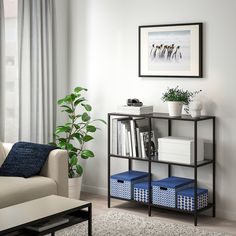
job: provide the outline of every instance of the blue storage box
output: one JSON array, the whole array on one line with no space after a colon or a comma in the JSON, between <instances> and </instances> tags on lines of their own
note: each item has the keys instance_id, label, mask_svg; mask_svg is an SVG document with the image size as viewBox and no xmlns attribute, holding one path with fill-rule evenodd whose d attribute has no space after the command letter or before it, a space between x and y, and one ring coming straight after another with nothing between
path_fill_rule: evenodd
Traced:
<instances>
[{"instance_id":1,"label":"blue storage box","mask_svg":"<svg viewBox=\"0 0 236 236\"><path fill-rule=\"evenodd\" d=\"M153 204L169 207L174 208L178 207L177 206L176 202L177 200L177 193L182 190L191 187L193 187L194 181L194 180L186 178L174 177L171 177L156 181L153 184L153 189L152 194Z\"/></svg>"},{"instance_id":2,"label":"blue storage box","mask_svg":"<svg viewBox=\"0 0 236 236\"><path fill-rule=\"evenodd\" d=\"M112 175L110 180L111 184L111 196L127 199L133 199L134 191L134 184L135 184L149 180L148 179L148 174L147 172L135 171L128 171L126 172L121 173L113 175Z\"/></svg>"},{"instance_id":3,"label":"blue storage box","mask_svg":"<svg viewBox=\"0 0 236 236\"><path fill-rule=\"evenodd\" d=\"M195 209L194 192L194 188L189 188L178 192L177 197L177 202L178 208L183 210L194 211ZM206 189L202 189L198 188L197 191L197 209L200 209L206 207L208 204L208 190Z\"/></svg>"},{"instance_id":4,"label":"blue storage box","mask_svg":"<svg viewBox=\"0 0 236 236\"><path fill-rule=\"evenodd\" d=\"M143 182L135 184L134 185L134 200L147 203L149 202L149 182Z\"/></svg>"}]
</instances>

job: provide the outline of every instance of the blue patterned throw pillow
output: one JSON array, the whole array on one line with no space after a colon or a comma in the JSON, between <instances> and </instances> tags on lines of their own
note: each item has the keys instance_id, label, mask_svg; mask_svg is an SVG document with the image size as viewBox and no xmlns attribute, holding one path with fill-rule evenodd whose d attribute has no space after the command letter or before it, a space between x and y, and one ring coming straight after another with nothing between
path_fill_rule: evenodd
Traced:
<instances>
[{"instance_id":1,"label":"blue patterned throw pillow","mask_svg":"<svg viewBox=\"0 0 236 236\"><path fill-rule=\"evenodd\" d=\"M1 167L0 168L0 176L11 176L24 177L26 178L37 175L39 174L48 157L49 153L53 150L58 148L48 145L38 144L27 142L18 142L13 145L13 146Z\"/></svg>"}]
</instances>

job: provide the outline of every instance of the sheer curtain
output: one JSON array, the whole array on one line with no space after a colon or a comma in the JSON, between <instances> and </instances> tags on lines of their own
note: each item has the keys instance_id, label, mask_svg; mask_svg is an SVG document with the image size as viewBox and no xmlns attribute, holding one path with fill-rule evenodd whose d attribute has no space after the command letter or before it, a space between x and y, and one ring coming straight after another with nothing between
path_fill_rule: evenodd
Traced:
<instances>
[{"instance_id":1,"label":"sheer curtain","mask_svg":"<svg viewBox=\"0 0 236 236\"><path fill-rule=\"evenodd\" d=\"M0 95L1 93L0 102L0 140L3 141L4 139L4 115L5 111L4 100L4 91L5 71L5 52L4 54L5 48L5 26L4 21L5 23L4 14L4 7L3 0L0 0Z\"/></svg>"},{"instance_id":2,"label":"sheer curtain","mask_svg":"<svg viewBox=\"0 0 236 236\"><path fill-rule=\"evenodd\" d=\"M18 0L18 23L19 57L18 61L19 65L19 139L42 143L47 143L52 140L55 126L55 118L56 112L55 107L56 103L55 94L55 76L56 78L54 59L55 55L54 22L54 0Z\"/></svg>"}]
</instances>

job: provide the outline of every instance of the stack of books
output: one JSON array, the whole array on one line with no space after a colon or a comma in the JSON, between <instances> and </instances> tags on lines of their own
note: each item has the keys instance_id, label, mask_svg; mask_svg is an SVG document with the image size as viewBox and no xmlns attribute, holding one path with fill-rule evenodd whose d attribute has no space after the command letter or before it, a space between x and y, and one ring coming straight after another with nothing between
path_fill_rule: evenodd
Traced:
<instances>
[{"instance_id":1,"label":"stack of books","mask_svg":"<svg viewBox=\"0 0 236 236\"><path fill-rule=\"evenodd\" d=\"M112 118L112 136L111 134L112 141L112 154L123 156L135 157L146 158L148 157L148 152L149 134L147 120L142 118L137 119L127 118ZM154 132L152 129L151 134L151 156L155 156L157 152L157 144Z\"/></svg>"},{"instance_id":2,"label":"stack of books","mask_svg":"<svg viewBox=\"0 0 236 236\"><path fill-rule=\"evenodd\" d=\"M134 115L138 115L151 114L153 113L153 106L145 106L145 105L140 107L136 106L129 106L125 105L123 106L119 106L118 108L118 112L121 113Z\"/></svg>"}]
</instances>

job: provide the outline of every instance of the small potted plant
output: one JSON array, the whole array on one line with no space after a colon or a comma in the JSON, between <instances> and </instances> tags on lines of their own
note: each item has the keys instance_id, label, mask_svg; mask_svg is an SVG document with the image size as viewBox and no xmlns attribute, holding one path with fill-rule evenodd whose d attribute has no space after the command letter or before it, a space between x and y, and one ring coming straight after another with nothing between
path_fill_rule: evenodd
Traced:
<instances>
[{"instance_id":1,"label":"small potted plant","mask_svg":"<svg viewBox=\"0 0 236 236\"><path fill-rule=\"evenodd\" d=\"M87 91L87 89L80 87L76 87L72 93L66 96L62 99L58 100L58 104L67 117L67 123L56 127L56 130L54 134L54 142L49 144L54 145L66 150L68 154L69 158L68 162L69 192L69 197L72 198L79 199L80 197L81 186L83 171L83 167L80 165L79 158L86 159L94 157L94 153L90 150L86 148L86 144L93 139L93 134L99 129L93 124L96 122L101 122L106 124L105 120L99 119L91 120L89 113L92 109L91 105L87 104L85 97L82 96L82 92Z\"/></svg>"},{"instance_id":2,"label":"small potted plant","mask_svg":"<svg viewBox=\"0 0 236 236\"><path fill-rule=\"evenodd\" d=\"M163 102L167 102L168 104L169 115L172 116L176 117L177 116L181 116L182 110L183 105L186 105L185 111L188 113L188 106L189 104L192 100L194 96L200 92L201 92L201 90L192 92L187 90L180 89L178 85L177 87L173 88L168 88L166 92L164 94L163 92L162 100Z\"/></svg>"}]
</instances>

